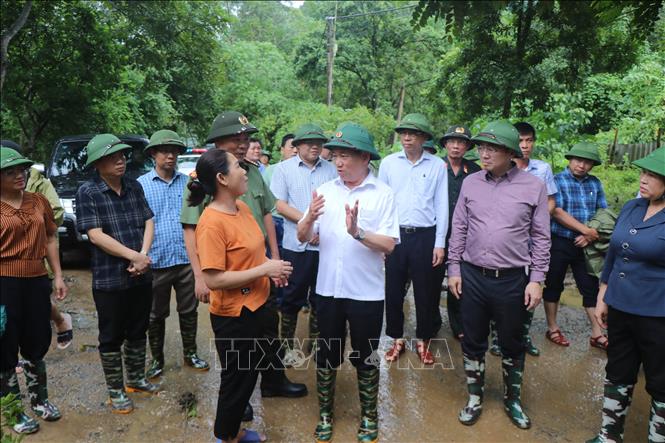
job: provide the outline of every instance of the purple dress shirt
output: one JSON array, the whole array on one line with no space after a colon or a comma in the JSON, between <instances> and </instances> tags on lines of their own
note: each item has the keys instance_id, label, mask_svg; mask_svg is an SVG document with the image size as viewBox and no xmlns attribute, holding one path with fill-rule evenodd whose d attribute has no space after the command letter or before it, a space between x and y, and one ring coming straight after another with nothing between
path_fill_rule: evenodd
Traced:
<instances>
[{"instance_id":1,"label":"purple dress shirt","mask_svg":"<svg viewBox=\"0 0 665 443\"><path fill-rule=\"evenodd\" d=\"M485 170L470 175L464 180L452 220L452 232L449 244L448 276L460 276L460 262L464 261L482 267L493 269L503 269L529 266L530 272L529 279L533 282L543 282L549 265L551 238L550 233L550 218L547 205L547 193L544 183L534 176L513 166L504 176L496 179ZM529 238L533 247L529 248Z\"/></svg>"}]
</instances>

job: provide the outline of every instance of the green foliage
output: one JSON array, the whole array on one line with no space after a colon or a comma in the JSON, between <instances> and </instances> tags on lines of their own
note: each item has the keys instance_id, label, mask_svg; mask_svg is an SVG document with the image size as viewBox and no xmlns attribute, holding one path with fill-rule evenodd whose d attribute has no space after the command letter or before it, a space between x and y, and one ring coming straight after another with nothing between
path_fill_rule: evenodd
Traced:
<instances>
[{"instance_id":1,"label":"green foliage","mask_svg":"<svg viewBox=\"0 0 665 443\"><path fill-rule=\"evenodd\" d=\"M0 398L0 421L1 419L0 425L1 443L18 443L23 440L23 435L16 435L12 434L11 427L16 423L17 415L23 412L23 408L20 396L10 393Z\"/></svg>"},{"instance_id":2,"label":"green foliage","mask_svg":"<svg viewBox=\"0 0 665 443\"><path fill-rule=\"evenodd\" d=\"M626 202L635 198L639 189L639 177L640 173L639 169L631 166L622 167L610 164L604 164L594 168L591 173L600 179L601 183L602 182L608 204L617 214Z\"/></svg>"}]
</instances>

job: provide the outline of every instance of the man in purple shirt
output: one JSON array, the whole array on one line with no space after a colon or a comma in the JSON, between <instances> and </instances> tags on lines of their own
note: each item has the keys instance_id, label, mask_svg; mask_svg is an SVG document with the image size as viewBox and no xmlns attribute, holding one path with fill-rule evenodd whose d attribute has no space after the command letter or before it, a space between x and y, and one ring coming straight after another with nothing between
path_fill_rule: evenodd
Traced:
<instances>
[{"instance_id":1,"label":"man in purple shirt","mask_svg":"<svg viewBox=\"0 0 665 443\"><path fill-rule=\"evenodd\" d=\"M546 187L542 181L517 167L511 158L521 156L518 131L508 122L497 121L490 123L471 140L478 148L484 170L467 177L463 183L453 217L451 238L449 243L448 284L454 296L461 300L463 337L462 345L469 398L467 405L460 411L459 420L466 425L473 425L481 416L484 385L485 354L488 348L489 321L495 320L501 349L504 383L504 408L512 423L522 429L527 429L532 425L521 404L521 390L525 353L522 326L527 316L527 310L532 310L541 302L542 286L549 263L550 229Z\"/></svg>"}]
</instances>

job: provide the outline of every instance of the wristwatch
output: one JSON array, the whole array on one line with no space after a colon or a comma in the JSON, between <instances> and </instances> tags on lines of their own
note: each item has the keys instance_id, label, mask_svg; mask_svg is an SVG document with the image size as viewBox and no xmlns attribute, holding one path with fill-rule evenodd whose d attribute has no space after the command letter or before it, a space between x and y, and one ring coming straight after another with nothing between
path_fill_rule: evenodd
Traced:
<instances>
[{"instance_id":1,"label":"wristwatch","mask_svg":"<svg viewBox=\"0 0 665 443\"><path fill-rule=\"evenodd\" d=\"M357 233L354 237L354 239L361 241L363 241L365 238L365 231L361 228L359 228Z\"/></svg>"}]
</instances>

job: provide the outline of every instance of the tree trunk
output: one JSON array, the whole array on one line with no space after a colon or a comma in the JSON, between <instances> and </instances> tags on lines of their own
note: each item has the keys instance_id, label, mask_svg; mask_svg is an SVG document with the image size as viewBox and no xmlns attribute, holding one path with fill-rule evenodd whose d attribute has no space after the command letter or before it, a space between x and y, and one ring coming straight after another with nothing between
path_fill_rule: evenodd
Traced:
<instances>
[{"instance_id":1,"label":"tree trunk","mask_svg":"<svg viewBox=\"0 0 665 443\"><path fill-rule=\"evenodd\" d=\"M28 0L24 5L22 10L19 16L9 29L2 35L0 51L0 93L3 88L8 65L8 47L11 40L26 23L30 10L31 10L32 0Z\"/></svg>"}]
</instances>

